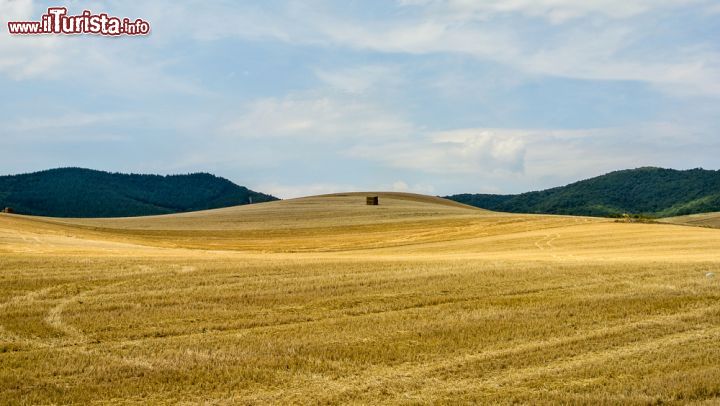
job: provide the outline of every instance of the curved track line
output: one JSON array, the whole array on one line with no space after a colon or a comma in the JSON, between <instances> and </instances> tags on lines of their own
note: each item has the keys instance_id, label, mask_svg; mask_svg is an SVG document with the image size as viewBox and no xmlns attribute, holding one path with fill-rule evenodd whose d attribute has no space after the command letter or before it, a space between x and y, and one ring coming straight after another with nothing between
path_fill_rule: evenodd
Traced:
<instances>
[{"instance_id":1,"label":"curved track line","mask_svg":"<svg viewBox=\"0 0 720 406\"><path fill-rule=\"evenodd\" d=\"M415 381L425 378L429 379L435 376L439 376L444 371L461 369L471 363L487 361L498 358L570 344L579 341L601 338L608 335L619 334L645 327L660 326L672 324L686 318L697 318L720 310L720 304L675 314L658 316L633 322L620 324L603 330L591 331L586 334L568 337L558 337L542 341L532 342L509 348L497 349L485 351L474 354L466 354L454 357L432 360L418 364L410 363L396 367L391 371L383 373L375 370L366 371L372 378L371 383L350 391L366 392L374 388L380 387L394 381L411 379ZM679 333L671 334L645 341L645 345L642 350L652 347L653 343L660 345L664 343L677 344L689 341L696 337L709 334L714 335L720 334L720 326L707 330L692 329ZM553 361L557 369L565 364L567 368L578 365L588 361L584 357L588 357L588 353L582 353L573 358ZM605 358L611 358L615 353L622 354L629 352L628 348L637 347L639 343L631 343L623 347L602 351L608 354ZM546 367L536 367L524 368L529 371L533 368L539 370ZM338 390L340 395L347 394L348 390ZM517 371L512 370L505 373L509 375ZM340 383L340 388L348 386ZM508 382L516 378L507 378ZM500 377L504 374L496 374Z\"/></svg>"},{"instance_id":2,"label":"curved track line","mask_svg":"<svg viewBox=\"0 0 720 406\"><path fill-rule=\"evenodd\" d=\"M63 321L62 314L66 307L72 303L77 301L91 294L95 293L104 289L113 287L130 282L128 281L119 282L102 286L82 292L78 294L65 299L49 310L47 315L44 320L48 324L52 327L62 332L67 336L75 340L75 343L87 343L87 336L85 335L79 330Z\"/></svg>"}]
</instances>

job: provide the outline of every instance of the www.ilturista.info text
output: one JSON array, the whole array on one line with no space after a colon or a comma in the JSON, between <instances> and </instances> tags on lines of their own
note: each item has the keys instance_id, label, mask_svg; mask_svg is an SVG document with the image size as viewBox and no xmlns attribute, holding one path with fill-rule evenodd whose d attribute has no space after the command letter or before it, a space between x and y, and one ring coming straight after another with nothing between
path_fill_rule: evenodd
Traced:
<instances>
[{"instance_id":1,"label":"www.ilturista.info text","mask_svg":"<svg viewBox=\"0 0 720 406\"><path fill-rule=\"evenodd\" d=\"M40 21L8 22L8 29L10 34L26 35L39 34L89 34L115 36L124 35L147 35L150 31L150 23L139 18L132 21L128 18L121 18L110 16L106 13L94 14L87 9L81 15L68 15L67 8L63 7L48 8L46 15L42 15Z\"/></svg>"}]
</instances>

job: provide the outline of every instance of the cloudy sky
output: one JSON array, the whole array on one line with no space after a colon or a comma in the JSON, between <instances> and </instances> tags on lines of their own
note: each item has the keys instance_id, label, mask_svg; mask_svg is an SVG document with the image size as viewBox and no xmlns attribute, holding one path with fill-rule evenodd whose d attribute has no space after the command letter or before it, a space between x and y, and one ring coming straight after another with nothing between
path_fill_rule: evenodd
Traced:
<instances>
[{"instance_id":1,"label":"cloudy sky","mask_svg":"<svg viewBox=\"0 0 720 406\"><path fill-rule=\"evenodd\" d=\"M439 195L467 192L513 193L556 186L614 170L646 166L720 169L720 4L715 0L505 0L184 1L180 0L43 2L27 0L0 0L0 175L65 166L77 166L114 171L152 173L211 172L251 188L285 197L349 190L404 190ZM153 30L149 37L38 36L22 37L8 35L6 21L35 20L50 6L67 6L72 15L88 10L150 21Z\"/></svg>"}]
</instances>

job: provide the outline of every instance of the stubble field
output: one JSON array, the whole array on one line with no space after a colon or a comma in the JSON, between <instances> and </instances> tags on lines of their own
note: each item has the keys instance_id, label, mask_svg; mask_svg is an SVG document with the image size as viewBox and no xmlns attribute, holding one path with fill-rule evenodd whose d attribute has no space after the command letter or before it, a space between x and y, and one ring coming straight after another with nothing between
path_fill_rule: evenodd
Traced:
<instances>
[{"instance_id":1,"label":"stubble field","mask_svg":"<svg viewBox=\"0 0 720 406\"><path fill-rule=\"evenodd\" d=\"M679 403L720 402L720 281L710 274L720 271L720 230L657 224L625 224L603 219L500 214L471 208L435 198L401 194L380 194L380 207L365 206L364 195L347 193L187 214L136 219L62 220L0 215L0 404L172 403L195 402L228 404L401 403Z\"/></svg>"}]
</instances>

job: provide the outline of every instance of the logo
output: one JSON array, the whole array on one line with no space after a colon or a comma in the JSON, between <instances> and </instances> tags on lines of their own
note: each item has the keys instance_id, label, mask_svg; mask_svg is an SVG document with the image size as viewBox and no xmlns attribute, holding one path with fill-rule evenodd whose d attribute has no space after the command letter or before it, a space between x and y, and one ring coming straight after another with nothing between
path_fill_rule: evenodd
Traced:
<instances>
[{"instance_id":1,"label":"logo","mask_svg":"<svg viewBox=\"0 0 720 406\"><path fill-rule=\"evenodd\" d=\"M69 15L66 7L53 7L47 9L47 13L42 15L40 21L22 21L8 22L8 32L13 35L39 35L43 34L72 35L86 34L108 36L123 36L148 35L151 29L150 23L139 18L134 20L111 16L105 13L95 14L88 10L78 15Z\"/></svg>"}]
</instances>

